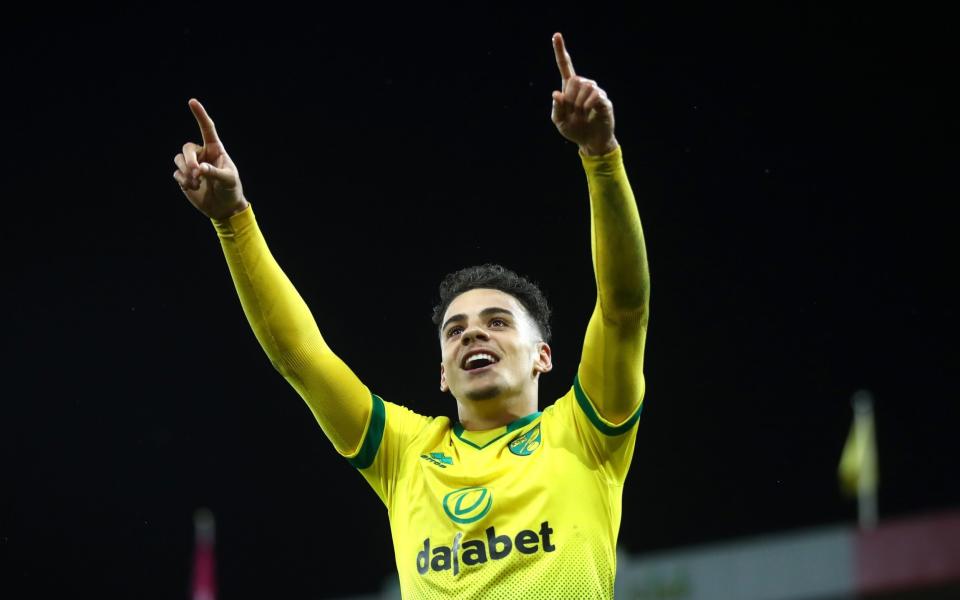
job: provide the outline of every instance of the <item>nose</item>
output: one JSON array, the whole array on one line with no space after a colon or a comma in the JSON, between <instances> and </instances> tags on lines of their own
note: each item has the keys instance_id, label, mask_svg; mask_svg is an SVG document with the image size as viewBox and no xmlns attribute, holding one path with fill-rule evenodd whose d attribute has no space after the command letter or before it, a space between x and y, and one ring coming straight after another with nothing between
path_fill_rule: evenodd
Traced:
<instances>
[{"instance_id":1,"label":"nose","mask_svg":"<svg viewBox=\"0 0 960 600\"><path fill-rule=\"evenodd\" d=\"M461 343L466 346L472 343L477 339L487 341L489 337L484 329L474 325L467 328L461 335Z\"/></svg>"}]
</instances>

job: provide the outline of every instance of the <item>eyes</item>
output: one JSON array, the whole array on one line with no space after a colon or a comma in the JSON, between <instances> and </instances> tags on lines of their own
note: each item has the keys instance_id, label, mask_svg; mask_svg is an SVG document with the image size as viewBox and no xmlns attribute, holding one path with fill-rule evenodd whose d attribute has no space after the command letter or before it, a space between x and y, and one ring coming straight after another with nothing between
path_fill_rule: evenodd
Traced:
<instances>
[{"instance_id":1,"label":"eyes","mask_svg":"<svg viewBox=\"0 0 960 600\"><path fill-rule=\"evenodd\" d=\"M488 326L495 329L500 329L508 326L508 322L504 319L499 317L494 317L488 322ZM460 325L453 325L447 330L446 335L448 339L458 335L464 331L464 327Z\"/></svg>"}]
</instances>

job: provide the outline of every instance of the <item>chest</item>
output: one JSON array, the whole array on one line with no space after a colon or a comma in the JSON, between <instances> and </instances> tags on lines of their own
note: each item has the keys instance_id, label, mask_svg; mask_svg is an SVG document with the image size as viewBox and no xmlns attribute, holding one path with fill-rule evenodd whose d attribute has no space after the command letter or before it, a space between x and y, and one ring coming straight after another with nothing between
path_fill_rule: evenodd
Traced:
<instances>
[{"instance_id":1,"label":"chest","mask_svg":"<svg viewBox=\"0 0 960 600\"><path fill-rule=\"evenodd\" d=\"M561 518L585 501L595 505L608 493L606 484L575 449L551 442L538 425L515 435L509 435L484 445L474 444L452 435L408 454L401 472L405 474L397 483L391 519L397 525L423 530L468 530L505 522L538 523L547 517Z\"/></svg>"}]
</instances>

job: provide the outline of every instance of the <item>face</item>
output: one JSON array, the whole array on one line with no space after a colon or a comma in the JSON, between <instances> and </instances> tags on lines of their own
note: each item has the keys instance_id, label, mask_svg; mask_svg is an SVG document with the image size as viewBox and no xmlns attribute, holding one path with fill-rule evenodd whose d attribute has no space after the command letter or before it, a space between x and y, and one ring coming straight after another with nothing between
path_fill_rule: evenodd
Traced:
<instances>
[{"instance_id":1,"label":"face","mask_svg":"<svg viewBox=\"0 0 960 600\"><path fill-rule=\"evenodd\" d=\"M440 332L441 354L441 391L449 390L458 399L485 400L521 392L525 386L536 385L539 374L552 369L550 346L541 340L535 323L517 299L499 290L479 288L465 292L454 299L447 308Z\"/></svg>"}]
</instances>

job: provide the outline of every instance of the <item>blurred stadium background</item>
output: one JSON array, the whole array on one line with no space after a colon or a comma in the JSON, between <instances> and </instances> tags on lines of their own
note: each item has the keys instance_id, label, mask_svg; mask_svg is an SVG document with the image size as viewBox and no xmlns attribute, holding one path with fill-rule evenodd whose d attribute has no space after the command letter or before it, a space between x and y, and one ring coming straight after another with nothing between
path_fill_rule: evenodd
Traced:
<instances>
[{"instance_id":1,"label":"blurred stadium background","mask_svg":"<svg viewBox=\"0 0 960 600\"><path fill-rule=\"evenodd\" d=\"M946 6L789 3L602 3L520 6L226 5L59 9L23 4L2 19L4 172L3 392L0 402L0 598L246 598L394 598L395 566L384 507L324 437L301 401L269 365L244 320L212 228L184 199L171 177L173 156L197 133L186 99L202 99L237 165L273 252L311 307L328 342L375 392L425 414L454 415L453 404L436 389L437 347L429 316L440 277L470 263L498 261L541 282L554 308L555 370L541 385L544 407L570 387L593 297L584 179L575 153L549 122L550 91L558 85L549 36L563 31L578 71L599 81L613 100L627 168L639 200L652 268L652 317L646 352L647 397L623 504L618 599L958 598L960 412L957 244L958 36ZM872 435L856 437L851 400L860 388L871 391L876 419Z\"/></svg>"}]
</instances>

